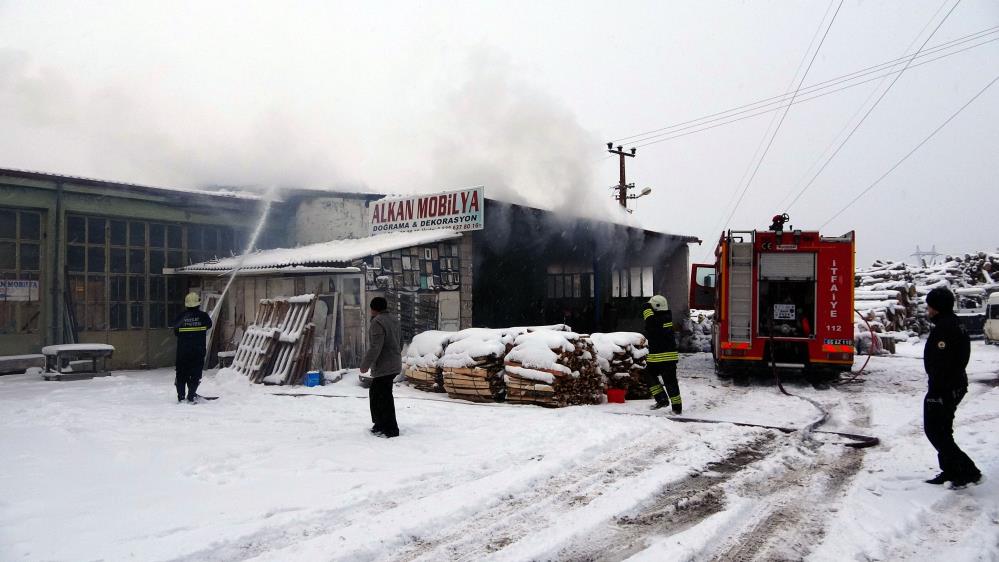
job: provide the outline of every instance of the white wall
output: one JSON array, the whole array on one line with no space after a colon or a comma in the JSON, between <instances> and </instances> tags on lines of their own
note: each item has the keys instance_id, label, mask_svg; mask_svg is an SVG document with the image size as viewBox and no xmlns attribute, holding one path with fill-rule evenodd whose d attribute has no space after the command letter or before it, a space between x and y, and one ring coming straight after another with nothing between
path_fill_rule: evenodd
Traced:
<instances>
[{"instance_id":1,"label":"white wall","mask_svg":"<svg viewBox=\"0 0 999 562\"><path fill-rule=\"evenodd\" d=\"M294 244L302 245L341 239L366 237L368 233L367 216L368 211L363 199L332 197L305 198L299 203L294 222Z\"/></svg>"}]
</instances>

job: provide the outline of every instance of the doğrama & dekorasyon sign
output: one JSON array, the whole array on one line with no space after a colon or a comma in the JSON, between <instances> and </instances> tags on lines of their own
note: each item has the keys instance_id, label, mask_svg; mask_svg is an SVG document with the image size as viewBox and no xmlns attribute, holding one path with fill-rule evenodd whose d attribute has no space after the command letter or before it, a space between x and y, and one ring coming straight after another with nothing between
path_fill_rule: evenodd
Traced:
<instances>
[{"instance_id":1,"label":"do\u011frama & dekorasyon sign","mask_svg":"<svg viewBox=\"0 0 999 562\"><path fill-rule=\"evenodd\" d=\"M425 195L388 198L372 202L370 206L370 231L371 235L392 232L404 232L443 229L448 228L459 231L479 230L484 228L484 187L477 187Z\"/></svg>"}]
</instances>

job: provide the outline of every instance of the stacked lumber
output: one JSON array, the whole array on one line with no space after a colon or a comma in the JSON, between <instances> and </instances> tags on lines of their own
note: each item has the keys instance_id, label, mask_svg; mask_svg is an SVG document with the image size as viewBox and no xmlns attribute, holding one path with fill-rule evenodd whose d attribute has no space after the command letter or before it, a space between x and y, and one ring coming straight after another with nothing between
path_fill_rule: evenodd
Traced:
<instances>
[{"instance_id":1,"label":"stacked lumber","mask_svg":"<svg viewBox=\"0 0 999 562\"><path fill-rule=\"evenodd\" d=\"M605 388L604 378L598 367L593 345L589 338L570 332L540 330L522 334L516 338L514 345L504 359L505 371L504 381L507 388L506 398L508 402L556 407L585 404L598 404L602 402Z\"/></svg>"},{"instance_id":2,"label":"stacked lumber","mask_svg":"<svg viewBox=\"0 0 999 562\"><path fill-rule=\"evenodd\" d=\"M402 363L405 376L410 385L419 390L431 392L445 392L442 369L441 371L440 360L454 332L431 330L416 335L406 349L403 355Z\"/></svg>"},{"instance_id":3,"label":"stacked lumber","mask_svg":"<svg viewBox=\"0 0 999 562\"><path fill-rule=\"evenodd\" d=\"M246 376L254 383L277 384L300 384L311 362L312 344L315 328L311 321L315 303L315 295L309 294L288 298L264 299L260 301L253 324L246 329L234 356L231 368L237 372Z\"/></svg>"},{"instance_id":4,"label":"stacked lumber","mask_svg":"<svg viewBox=\"0 0 999 562\"><path fill-rule=\"evenodd\" d=\"M644 379L644 374L648 352L648 342L642 334L634 332L615 332L611 333L595 333L590 335L597 361L598 368L604 377L609 388L625 389L627 399L645 399L651 397L648 386Z\"/></svg>"},{"instance_id":5,"label":"stacked lumber","mask_svg":"<svg viewBox=\"0 0 999 562\"><path fill-rule=\"evenodd\" d=\"M855 273L855 305L876 333L896 335L896 340L927 332L931 327L926 315L925 296L932 289L942 287L950 289L955 295L958 315L965 311L971 313L982 308L990 293L999 291L999 253L978 253L944 257L942 263L910 265L903 262L877 261L869 268L858 268ZM867 333L866 323L858 322L858 333Z\"/></svg>"},{"instance_id":6,"label":"stacked lumber","mask_svg":"<svg viewBox=\"0 0 999 562\"><path fill-rule=\"evenodd\" d=\"M503 359L514 336L507 330L498 330L475 328L457 332L452 336L440 362L444 388L450 397L478 402L502 401L505 397L506 389L503 379Z\"/></svg>"}]
</instances>

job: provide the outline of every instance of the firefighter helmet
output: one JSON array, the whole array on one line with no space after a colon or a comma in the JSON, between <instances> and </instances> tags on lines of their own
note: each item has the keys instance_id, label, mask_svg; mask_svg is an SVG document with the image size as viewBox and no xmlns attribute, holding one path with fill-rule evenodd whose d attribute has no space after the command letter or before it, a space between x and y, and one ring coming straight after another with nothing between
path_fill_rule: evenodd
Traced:
<instances>
[{"instance_id":1,"label":"firefighter helmet","mask_svg":"<svg viewBox=\"0 0 999 562\"><path fill-rule=\"evenodd\" d=\"M662 295L656 295L651 297L648 303L654 311L664 311L669 310L668 300Z\"/></svg>"},{"instance_id":2,"label":"firefighter helmet","mask_svg":"<svg viewBox=\"0 0 999 562\"><path fill-rule=\"evenodd\" d=\"M201 299L198 293L192 292L187 294L184 301L185 307L189 308L198 307L201 303Z\"/></svg>"}]
</instances>

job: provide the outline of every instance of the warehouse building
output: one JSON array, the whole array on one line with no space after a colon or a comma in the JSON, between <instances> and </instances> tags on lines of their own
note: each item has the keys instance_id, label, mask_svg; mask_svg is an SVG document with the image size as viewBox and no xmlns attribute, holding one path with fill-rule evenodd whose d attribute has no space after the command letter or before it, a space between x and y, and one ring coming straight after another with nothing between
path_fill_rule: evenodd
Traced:
<instances>
[{"instance_id":1,"label":"warehouse building","mask_svg":"<svg viewBox=\"0 0 999 562\"><path fill-rule=\"evenodd\" d=\"M403 320L405 338L425 329L567 323L580 331L639 330L641 304L656 292L668 295L677 314L686 313L688 244L697 238L659 233L605 221L571 218L547 211L488 198L482 188L407 198L385 198L381 195L304 189L283 190L270 206L268 223L256 247L267 248L249 256L224 305L216 349L230 347L252 319L254 304L263 298L311 292L322 296L315 320L329 334L323 352L336 355L338 365L354 365L365 344L366 303L373 295L386 295ZM208 302L218 297L238 255L265 204L257 194L171 189L13 170L0 170L0 277L6 284L0 303L0 355L37 353L43 345L68 342L109 343L116 347L112 368L161 367L173 363L174 339L169 326L189 288L203 292ZM479 196L473 218L458 206ZM415 216L434 208L433 218Z\"/></svg>"}]
</instances>

